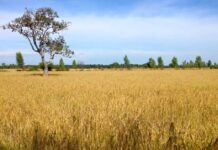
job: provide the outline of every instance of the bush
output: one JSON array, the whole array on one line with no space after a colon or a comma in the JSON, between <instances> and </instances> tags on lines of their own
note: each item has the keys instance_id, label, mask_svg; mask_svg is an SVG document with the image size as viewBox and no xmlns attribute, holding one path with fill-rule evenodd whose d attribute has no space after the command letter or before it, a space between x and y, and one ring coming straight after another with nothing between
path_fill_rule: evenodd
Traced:
<instances>
[{"instance_id":1,"label":"bush","mask_svg":"<svg viewBox=\"0 0 218 150\"><path fill-rule=\"evenodd\" d=\"M54 66L51 62L48 66L48 71L53 71L51 70L55 67ZM40 69L44 70L44 63L40 63L39 66Z\"/></svg>"},{"instance_id":2,"label":"bush","mask_svg":"<svg viewBox=\"0 0 218 150\"><path fill-rule=\"evenodd\" d=\"M38 71L39 67L38 66L34 66L32 67L31 67L27 70L30 71Z\"/></svg>"},{"instance_id":3,"label":"bush","mask_svg":"<svg viewBox=\"0 0 218 150\"><path fill-rule=\"evenodd\" d=\"M147 64L148 67L151 68L156 68L156 63L154 59L153 58L149 58L149 62Z\"/></svg>"},{"instance_id":4,"label":"bush","mask_svg":"<svg viewBox=\"0 0 218 150\"><path fill-rule=\"evenodd\" d=\"M69 68L57 68L56 71L69 71Z\"/></svg>"},{"instance_id":5,"label":"bush","mask_svg":"<svg viewBox=\"0 0 218 150\"><path fill-rule=\"evenodd\" d=\"M118 62L114 62L114 63L110 65L110 68L120 68L120 64Z\"/></svg>"}]
</instances>

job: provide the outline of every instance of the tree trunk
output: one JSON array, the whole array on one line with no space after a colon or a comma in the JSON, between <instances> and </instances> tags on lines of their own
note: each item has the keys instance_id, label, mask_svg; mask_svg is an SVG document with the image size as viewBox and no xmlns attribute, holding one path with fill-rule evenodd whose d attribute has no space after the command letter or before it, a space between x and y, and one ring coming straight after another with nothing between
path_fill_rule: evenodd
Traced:
<instances>
[{"instance_id":1,"label":"tree trunk","mask_svg":"<svg viewBox=\"0 0 218 150\"><path fill-rule=\"evenodd\" d=\"M48 76L48 64L45 60L44 56L42 55L41 54L42 64L44 64L44 76Z\"/></svg>"},{"instance_id":2,"label":"tree trunk","mask_svg":"<svg viewBox=\"0 0 218 150\"><path fill-rule=\"evenodd\" d=\"M48 76L48 63L44 61L44 76Z\"/></svg>"}]
</instances>

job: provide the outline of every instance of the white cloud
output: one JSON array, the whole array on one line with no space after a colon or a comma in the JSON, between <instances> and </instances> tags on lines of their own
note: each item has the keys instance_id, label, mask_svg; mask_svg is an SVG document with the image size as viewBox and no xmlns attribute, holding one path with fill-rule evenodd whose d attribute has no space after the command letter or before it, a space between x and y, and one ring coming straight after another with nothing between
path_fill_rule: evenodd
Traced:
<instances>
[{"instance_id":1,"label":"white cloud","mask_svg":"<svg viewBox=\"0 0 218 150\"><path fill-rule=\"evenodd\" d=\"M72 22L70 29L63 33L69 38L73 40L78 40L78 39L86 41L90 40L93 41L101 41L108 40L109 42L118 40L123 41L141 41L146 40L159 42L162 41L170 43L173 42L213 42L218 40L218 32L217 28L218 26L218 22L217 18L205 18L197 19L199 18L179 17L136 17L132 16L126 17L107 17L85 16L81 16L65 19Z\"/></svg>"},{"instance_id":2,"label":"white cloud","mask_svg":"<svg viewBox=\"0 0 218 150\"><path fill-rule=\"evenodd\" d=\"M74 57L75 59L84 61L88 63L104 63L104 59L110 59L106 63L112 62L116 57L122 60L122 56L126 54L133 57L137 60L137 58L141 58L141 63L145 57L156 57L160 55L164 57L169 57L173 56L184 57L188 56L193 57L197 55L203 55L209 58L209 54L213 59L218 53L216 50L218 39L218 19L215 17L210 17L198 18L181 15L179 16L170 16L146 17L131 15L123 17L119 16L101 16L90 15L86 16L76 16L63 19L67 21L71 21L71 25L68 30L63 32L63 35L66 36L67 41L72 48L76 47L75 51L76 53ZM2 43L0 46L0 57L14 56L18 48L21 49L24 55L35 55L34 52L28 52L31 51L30 47L23 37L16 33L12 33L9 31L0 30L0 42ZM4 24L21 14L11 12L0 12L0 24ZM25 43L25 45L18 45L18 43ZM5 50L5 46L12 49ZM11 44L12 40L14 43Z\"/></svg>"},{"instance_id":3,"label":"white cloud","mask_svg":"<svg viewBox=\"0 0 218 150\"><path fill-rule=\"evenodd\" d=\"M115 41L129 41L134 42L141 41L152 41L157 43L162 42L166 42L170 45L172 43L178 42L187 43L206 43L217 42L218 38L218 19L210 17L206 18L197 18L185 16L180 16L168 17L164 16L154 17L140 17L132 15L124 17L112 16L98 16L90 15L88 16L78 16L69 18L65 18L64 20L71 21L71 25L68 30L63 33L70 42L73 41L86 42L90 41L95 43L99 43L103 41L108 41L108 43ZM0 40L15 40L24 41L25 39L17 33L13 33L9 31L0 30ZM12 12L0 12L0 25L8 22L21 14Z\"/></svg>"}]
</instances>

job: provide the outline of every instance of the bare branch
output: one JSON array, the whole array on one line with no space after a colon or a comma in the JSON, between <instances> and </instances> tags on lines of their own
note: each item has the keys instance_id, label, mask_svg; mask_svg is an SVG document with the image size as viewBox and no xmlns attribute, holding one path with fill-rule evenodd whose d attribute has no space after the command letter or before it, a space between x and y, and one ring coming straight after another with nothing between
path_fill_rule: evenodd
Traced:
<instances>
[{"instance_id":1,"label":"bare branch","mask_svg":"<svg viewBox=\"0 0 218 150\"><path fill-rule=\"evenodd\" d=\"M39 51L34 48L32 43L29 37L27 35L26 39L27 38L30 44L32 49L34 49L32 50L36 52Z\"/></svg>"},{"instance_id":2,"label":"bare branch","mask_svg":"<svg viewBox=\"0 0 218 150\"><path fill-rule=\"evenodd\" d=\"M39 47L36 41L36 40L35 36L31 37L33 38L33 42L37 50L39 50Z\"/></svg>"}]
</instances>

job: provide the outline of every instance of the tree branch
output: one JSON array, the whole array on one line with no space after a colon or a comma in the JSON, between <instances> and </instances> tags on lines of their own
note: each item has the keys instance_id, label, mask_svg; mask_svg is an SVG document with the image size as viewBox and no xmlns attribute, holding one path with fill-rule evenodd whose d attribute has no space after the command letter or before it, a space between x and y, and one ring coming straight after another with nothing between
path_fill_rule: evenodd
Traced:
<instances>
[{"instance_id":1,"label":"tree branch","mask_svg":"<svg viewBox=\"0 0 218 150\"><path fill-rule=\"evenodd\" d=\"M48 27L44 32L42 37L44 40L44 38L46 34L47 33L49 33L47 31L53 27Z\"/></svg>"},{"instance_id":2,"label":"tree branch","mask_svg":"<svg viewBox=\"0 0 218 150\"><path fill-rule=\"evenodd\" d=\"M32 49L36 52L39 51L35 49L29 37L27 35L26 37L28 40L30 44Z\"/></svg>"},{"instance_id":3,"label":"tree branch","mask_svg":"<svg viewBox=\"0 0 218 150\"><path fill-rule=\"evenodd\" d=\"M39 49L39 45L38 47L35 36L33 34L33 42L38 52Z\"/></svg>"}]
</instances>

